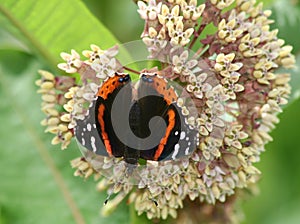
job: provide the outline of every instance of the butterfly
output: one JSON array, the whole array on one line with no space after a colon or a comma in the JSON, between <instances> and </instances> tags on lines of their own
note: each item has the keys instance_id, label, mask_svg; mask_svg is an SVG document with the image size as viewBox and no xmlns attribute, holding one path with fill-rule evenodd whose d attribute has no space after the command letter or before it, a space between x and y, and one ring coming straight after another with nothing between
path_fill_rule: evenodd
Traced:
<instances>
[{"instance_id":1,"label":"butterfly","mask_svg":"<svg viewBox=\"0 0 300 224\"><path fill-rule=\"evenodd\" d=\"M130 75L125 73L115 73L113 76L108 78L99 88L94 101L91 104L84 119L82 120L78 119L74 129L76 138L80 145L90 151L98 155L112 157L123 158L126 164L137 165L140 159L144 160L161 161L174 160L191 154L196 149L199 139L197 131L187 123L187 117L184 115L181 107L177 105L178 96L173 87L168 85L168 81L162 77L155 73L144 73L140 74L139 80L135 85L131 80Z\"/></svg>"}]
</instances>

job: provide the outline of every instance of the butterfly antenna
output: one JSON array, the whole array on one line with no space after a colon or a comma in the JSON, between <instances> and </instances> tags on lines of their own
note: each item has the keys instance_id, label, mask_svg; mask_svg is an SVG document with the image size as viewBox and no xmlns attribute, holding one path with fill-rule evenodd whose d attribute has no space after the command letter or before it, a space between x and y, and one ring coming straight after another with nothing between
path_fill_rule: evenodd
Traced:
<instances>
[{"instance_id":1,"label":"butterfly antenna","mask_svg":"<svg viewBox=\"0 0 300 224\"><path fill-rule=\"evenodd\" d=\"M151 198L149 199L156 205L154 206L158 207L158 203L154 198L148 186L147 185L147 189L149 193Z\"/></svg>"},{"instance_id":2,"label":"butterfly antenna","mask_svg":"<svg viewBox=\"0 0 300 224\"><path fill-rule=\"evenodd\" d=\"M110 198L113 193L117 183L115 183L112 188L113 189L109 189L107 197L104 202L104 205L106 205Z\"/></svg>"},{"instance_id":3,"label":"butterfly antenna","mask_svg":"<svg viewBox=\"0 0 300 224\"><path fill-rule=\"evenodd\" d=\"M114 191L115 193L115 189L122 183L117 182L116 183L115 182L113 186L109 191L107 197L104 202L104 205L106 205L110 198L113 193Z\"/></svg>"},{"instance_id":4,"label":"butterfly antenna","mask_svg":"<svg viewBox=\"0 0 300 224\"><path fill-rule=\"evenodd\" d=\"M109 193L107 197L104 202L104 205L106 205L109 200L112 193Z\"/></svg>"},{"instance_id":5,"label":"butterfly antenna","mask_svg":"<svg viewBox=\"0 0 300 224\"><path fill-rule=\"evenodd\" d=\"M121 175L115 182L113 186L109 191L107 197L104 202L104 204L105 206L108 202L111 196L117 187L122 183L121 180L122 179L123 179L127 172L126 169L123 173L125 174L123 175Z\"/></svg>"}]
</instances>

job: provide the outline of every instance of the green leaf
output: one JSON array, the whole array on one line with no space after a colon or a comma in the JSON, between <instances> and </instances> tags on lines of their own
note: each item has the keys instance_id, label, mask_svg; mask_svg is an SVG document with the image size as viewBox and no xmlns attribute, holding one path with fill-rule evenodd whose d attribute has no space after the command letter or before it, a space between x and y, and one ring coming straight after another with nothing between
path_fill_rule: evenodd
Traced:
<instances>
[{"instance_id":1,"label":"green leaf","mask_svg":"<svg viewBox=\"0 0 300 224\"><path fill-rule=\"evenodd\" d=\"M0 27L4 27L17 36L36 54L44 59L47 65L56 69L56 64L61 60L59 54L63 51L69 52L72 48L79 52L89 48L90 44L95 44L105 49L113 46L118 42L110 32L90 13L82 2L78 0L66 0L62 1L58 0L38 0L1 0L0 5Z\"/></svg>"},{"instance_id":2,"label":"green leaf","mask_svg":"<svg viewBox=\"0 0 300 224\"><path fill-rule=\"evenodd\" d=\"M18 50L26 52L29 52L29 50L26 45L25 45L12 35L6 31L2 29L0 29L0 41L1 39L0 45L0 49L5 49Z\"/></svg>"},{"instance_id":3,"label":"green leaf","mask_svg":"<svg viewBox=\"0 0 300 224\"><path fill-rule=\"evenodd\" d=\"M140 36L143 30L144 26L144 21L140 17L140 16L137 12L138 6L131 0L122 1L118 0L83 0L83 1L94 15L98 17L105 26L110 28L110 29L115 35L122 43L140 39ZM126 26L121 26L126 23Z\"/></svg>"},{"instance_id":4,"label":"green leaf","mask_svg":"<svg viewBox=\"0 0 300 224\"><path fill-rule=\"evenodd\" d=\"M128 207L122 204L117 212L110 217L106 218L100 216L99 211L103 205L106 195L97 193L95 189L95 184L93 180L84 181L78 177L74 177L69 161L81 155L75 142L67 150L61 151L58 146L51 146L50 142L52 135L45 133L39 123L43 116L39 109L41 101L33 82L38 78L36 71L41 65L38 61L28 54L16 51L8 51L0 50L0 136L1 140L0 161L0 221L4 223L25 224L44 223L42 224L59 223L128 223L129 217Z\"/></svg>"}]
</instances>

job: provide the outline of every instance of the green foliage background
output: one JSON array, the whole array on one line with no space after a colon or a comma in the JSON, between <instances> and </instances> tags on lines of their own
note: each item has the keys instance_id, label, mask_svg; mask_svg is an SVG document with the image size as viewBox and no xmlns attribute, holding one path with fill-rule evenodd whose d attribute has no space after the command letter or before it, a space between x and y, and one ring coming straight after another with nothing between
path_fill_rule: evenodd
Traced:
<instances>
[{"instance_id":1,"label":"green foliage background","mask_svg":"<svg viewBox=\"0 0 300 224\"><path fill-rule=\"evenodd\" d=\"M20 223L24 224L31 223L137 223L141 221L131 213L124 202L111 217L106 218L98 214L106 195L95 191L95 182L91 179L87 181L74 177L68 161L80 155L75 142L66 151L61 151L58 146L51 146L50 141L52 136L44 133L39 123L43 116L40 110L40 96L36 94L35 80L39 78L37 69L47 69L59 74L55 64L60 61L59 53L63 51L88 49L92 42L106 49L118 41L122 43L138 39L144 26L136 11L136 5L130 0L83 0L50 0L1 0L0 5L0 224ZM298 141L300 122L300 103L299 99L300 83L299 69L294 69L292 82L293 92L290 104L284 108L280 123L272 134L274 141L267 145L267 151L262 155L261 162L257 165L262 171L263 175L259 184L260 194L255 197L248 197L242 204L246 217L243 223L274 224L280 223L295 224L300 222L300 145ZM300 3L296 0L267 0L265 5L273 10L274 26L280 28L279 36L294 46L294 52L300 60Z\"/></svg>"}]
</instances>

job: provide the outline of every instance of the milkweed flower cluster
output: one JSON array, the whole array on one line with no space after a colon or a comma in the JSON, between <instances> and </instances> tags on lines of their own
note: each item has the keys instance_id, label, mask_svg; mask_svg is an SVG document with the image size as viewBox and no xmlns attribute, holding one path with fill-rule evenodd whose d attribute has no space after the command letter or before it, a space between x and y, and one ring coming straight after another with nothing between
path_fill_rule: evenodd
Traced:
<instances>
[{"instance_id":1,"label":"milkweed flower cluster","mask_svg":"<svg viewBox=\"0 0 300 224\"><path fill-rule=\"evenodd\" d=\"M257 181L261 172L255 167L265 146L272 138L269 133L279 121L277 115L282 111L281 106L286 104L290 93L289 74L275 72L279 67L292 68L295 62L291 46L285 45L284 40L277 38L278 30L270 30L270 24L274 22L269 19L272 11L263 9L262 3L257 4L255 0L248 1L244 0L207 0L202 4L198 4L196 0L146 0L137 2L138 12L145 25L141 37L149 52L149 58L163 62L161 69L154 68L148 69L157 72L164 77L175 81L184 87L197 108L197 116L189 115L190 111L186 110L189 124L198 130L200 144L193 154L165 170L158 172L154 182L143 181L136 186L115 184L117 172L108 179L101 179L98 185L99 190L107 189L111 193L118 193L102 211L107 213L129 194L128 202L134 204L138 214L146 213L149 219L158 218L176 217L179 208L183 208L186 200L198 200L203 203L214 204L218 202L224 202L239 189L246 188ZM74 134L75 119L83 119L90 102L95 99L97 90L107 78L113 76L117 72L123 72L127 69L117 60L118 48L114 47L104 51L95 45L91 45L91 50L82 52L87 60L82 60L77 52L72 49L71 54L64 53L60 54L65 61L57 66L68 73L79 73L83 82L77 83L72 77L55 77L46 71L41 71L42 78L38 82L43 101L42 109L47 116L42 122L48 132L55 134L52 144L62 143L62 148L66 148ZM72 166L76 168L76 175L88 177L94 174L98 177L101 172L114 164L119 163L120 159L106 158L98 162L98 168L83 157L72 160ZM208 27L212 30L209 34L205 32ZM159 206L154 205L153 200L157 201ZM59 106L65 110L60 112Z\"/></svg>"}]
</instances>

